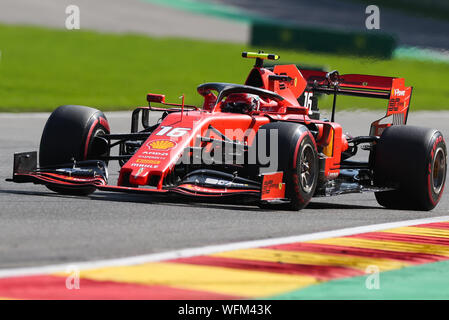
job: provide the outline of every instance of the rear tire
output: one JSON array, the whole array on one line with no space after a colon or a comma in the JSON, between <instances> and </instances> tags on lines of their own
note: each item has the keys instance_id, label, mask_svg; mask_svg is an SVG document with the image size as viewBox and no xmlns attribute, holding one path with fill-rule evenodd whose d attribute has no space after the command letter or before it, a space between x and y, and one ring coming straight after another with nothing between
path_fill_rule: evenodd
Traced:
<instances>
[{"instance_id":1,"label":"rear tire","mask_svg":"<svg viewBox=\"0 0 449 320\"><path fill-rule=\"evenodd\" d=\"M433 209L438 203L443 192L446 178L447 166L447 149L442 134L437 130L411 126L391 126L385 130L376 146L374 169L374 181L377 186L386 187L395 187L396 190L374 193L379 204L387 208L394 209L427 211Z\"/></svg>"},{"instance_id":2,"label":"rear tire","mask_svg":"<svg viewBox=\"0 0 449 320\"><path fill-rule=\"evenodd\" d=\"M264 138L267 143L265 150L270 150L270 139L272 130L277 130L278 141L276 150L278 158L277 165L277 170L267 170L270 171L283 171L283 181L285 184L285 196L290 202L287 204L278 204L260 203L260 208L271 208L293 210L301 210L307 206L314 194L317 184L319 172L318 156L314 140L311 134L307 128L300 124L288 122L275 122L264 125L260 128L257 134L256 139L259 149L260 143ZM267 172L265 167L261 166L261 172ZM260 131L265 130L265 136L261 136Z\"/></svg>"},{"instance_id":3,"label":"rear tire","mask_svg":"<svg viewBox=\"0 0 449 320\"><path fill-rule=\"evenodd\" d=\"M40 146L39 159L40 167L49 167L73 162L73 160L79 161L93 159L110 154L107 146L107 141L104 141L100 138L95 138L100 134L110 134L109 125L105 116L101 111L90 107L71 105L57 107L50 116L45 125L41 139ZM95 188L67 188L51 185L46 186L51 190L62 194L79 195L87 195L95 191Z\"/></svg>"}]
</instances>

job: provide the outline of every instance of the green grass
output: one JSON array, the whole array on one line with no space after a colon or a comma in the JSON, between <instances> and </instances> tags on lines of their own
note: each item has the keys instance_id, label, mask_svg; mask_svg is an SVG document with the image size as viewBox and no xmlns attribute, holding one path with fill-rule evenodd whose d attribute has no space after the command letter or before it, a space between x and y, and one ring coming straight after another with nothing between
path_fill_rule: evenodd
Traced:
<instances>
[{"instance_id":1,"label":"green grass","mask_svg":"<svg viewBox=\"0 0 449 320\"><path fill-rule=\"evenodd\" d=\"M244 45L170 38L154 38L130 34L120 35L81 31L50 30L44 28L0 25L0 111L48 111L64 104L79 104L97 107L103 110L118 110L129 109L137 105L146 105L146 92L166 94L167 100L176 102L181 94L186 94L186 103L201 104L201 98L196 92L196 86L202 82L217 81L243 83L254 61L240 58L241 51L251 49ZM342 73L362 73L406 77L406 84L415 86L412 103L413 109L440 109L449 108L449 86L445 85L449 71L449 64L396 59L383 61L353 57L307 53L263 48L278 53L283 61L303 63L309 65L322 65L329 69L337 69ZM385 108L386 100L365 99L341 97L338 104L339 108ZM322 100L322 105L330 106L331 98Z\"/></svg>"}]
</instances>

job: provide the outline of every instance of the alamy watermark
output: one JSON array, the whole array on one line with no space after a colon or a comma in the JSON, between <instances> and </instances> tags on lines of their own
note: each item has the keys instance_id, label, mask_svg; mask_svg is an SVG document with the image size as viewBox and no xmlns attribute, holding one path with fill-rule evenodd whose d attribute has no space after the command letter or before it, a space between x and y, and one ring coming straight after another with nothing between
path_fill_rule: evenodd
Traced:
<instances>
[{"instance_id":1,"label":"alamy watermark","mask_svg":"<svg viewBox=\"0 0 449 320\"><path fill-rule=\"evenodd\" d=\"M258 164L263 168L261 172L273 172L277 170L278 164L278 130L269 130L261 129L257 132L250 129L245 131L241 129L225 129L224 135L224 139L217 139L206 137L198 137L195 142L194 146L187 150L192 152L184 152L179 159L177 164L204 164L208 165L217 164L235 164L239 165L250 164ZM245 136L245 140L253 139L253 145L249 146L243 141L237 139ZM209 145L203 146L206 142Z\"/></svg>"},{"instance_id":2,"label":"alamy watermark","mask_svg":"<svg viewBox=\"0 0 449 320\"><path fill-rule=\"evenodd\" d=\"M73 265L71 265L66 268L65 273L69 274L65 282L66 288L69 290L79 290L80 288L80 271L78 267Z\"/></svg>"},{"instance_id":3,"label":"alamy watermark","mask_svg":"<svg viewBox=\"0 0 449 320\"><path fill-rule=\"evenodd\" d=\"M365 21L365 23L366 29L371 30L375 29L376 30L380 29L380 10L378 6L374 5L370 5L366 7L365 12L368 15Z\"/></svg>"},{"instance_id":4,"label":"alamy watermark","mask_svg":"<svg viewBox=\"0 0 449 320\"><path fill-rule=\"evenodd\" d=\"M380 288L380 270L378 266L376 265L369 265L365 270L365 274L369 274L366 279L365 282L365 287L369 290L379 290Z\"/></svg>"},{"instance_id":5,"label":"alamy watermark","mask_svg":"<svg viewBox=\"0 0 449 320\"><path fill-rule=\"evenodd\" d=\"M67 16L65 21L65 25L66 29L71 30L75 30L80 29L80 8L76 5L70 5L66 7L65 12Z\"/></svg>"}]
</instances>

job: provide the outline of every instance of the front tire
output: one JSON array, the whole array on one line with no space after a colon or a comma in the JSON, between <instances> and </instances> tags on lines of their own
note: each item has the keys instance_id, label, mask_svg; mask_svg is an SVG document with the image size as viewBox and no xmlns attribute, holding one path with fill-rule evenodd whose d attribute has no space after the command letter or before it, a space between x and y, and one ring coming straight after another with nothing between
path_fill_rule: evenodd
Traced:
<instances>
[{"instance_id":1,"label":"front tire","mask_svg":"<svg viewBox=\"0 0 449 320\"><path fill-rule=\"evenodd\" d=\"M107 141L97 137L101 134L110 134L109 125L105 116L101 111L89 107L73 105L63 105L54 110L47 121L42 134L40 145L39 159L40 167L45 168L70 163L74 160L79 161L93 159L110 154L107 144ZM95 191L95 188L67 188L51 185L47 185L49 189L58 193L74 195L87 195Z\"/></svg>"},{"instance_id":2,"label":"front tire","mask_svg":"<svg viewBox=\"0 0 449 320\"><path fill-rule=\"evenodd\" d=\"M384 187L394 187L396 190L374 193L379 204L387 208L394 209L427 211L433 209L438 203L444 190L447 168L447 151L445 142L441 133L437 130L411 126L391 126L385 130L376 146L374 169L374 179L376 185Z\"/></svg>"},{"instance_id":3,"label":"front tire","mask_svg":"<svg viewBox=\"0 0 449 320\"><path fill-rule=\"evenodd\" d=\"M274 148L274 152L277 152L277 171L283 171L283 181L286 187L285 196L289 201L288 204L277 205L264 203L260 203L260 207L292 210L297 211L306 207L314 195L317 184L319 172L318 156L313 136L305 126L300 124L288 122L274 122L262 126L257 133L256 139L259 149L261 141L266 141L266 146L265 150L271 150L270 146L273 142L271 139L272 135L270 134L272 130L277 131L277 148ZM261 135L261 130L265 130L265 136ZM267 171L262 165L261 172Z\"/></svg>"}]
</instances>

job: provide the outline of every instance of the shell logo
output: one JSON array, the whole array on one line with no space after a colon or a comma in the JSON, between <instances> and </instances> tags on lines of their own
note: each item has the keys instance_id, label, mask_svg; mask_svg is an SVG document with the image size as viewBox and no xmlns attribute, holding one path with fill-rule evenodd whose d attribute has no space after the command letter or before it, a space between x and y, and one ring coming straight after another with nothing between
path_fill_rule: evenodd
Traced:
<instances>
[{"instance_id":1,"label":"shell logo","mask_svg":"<svg viewBox=\"0 0 449 320\"><path fill-rule=\"evenodd\" d=\"M168 150L174 148L176 145L176 143L172 141L168 140L155 140L150 142L146 145L151 149L160 150Z\"/></svg>"}]
</instances>

